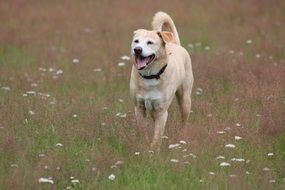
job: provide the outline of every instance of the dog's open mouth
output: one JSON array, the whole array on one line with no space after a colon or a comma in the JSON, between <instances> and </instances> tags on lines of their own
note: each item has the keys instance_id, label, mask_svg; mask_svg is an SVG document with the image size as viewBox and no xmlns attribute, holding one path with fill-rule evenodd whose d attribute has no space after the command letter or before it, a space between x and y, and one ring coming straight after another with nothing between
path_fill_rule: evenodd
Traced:
<instances>
[{"instance_id":1,"label":"dog's open mouth","mask_svg":"<svg viewBox=\"0 0 285 190\"><path fill-rule=\"evenodd\" d=\"M155 56L153 53L152 55L145 57L144 57L140 55L135 57L136 61L137 69L140 70L144 69L144 68L154 60Z\"/></svg>"}]
</instances>

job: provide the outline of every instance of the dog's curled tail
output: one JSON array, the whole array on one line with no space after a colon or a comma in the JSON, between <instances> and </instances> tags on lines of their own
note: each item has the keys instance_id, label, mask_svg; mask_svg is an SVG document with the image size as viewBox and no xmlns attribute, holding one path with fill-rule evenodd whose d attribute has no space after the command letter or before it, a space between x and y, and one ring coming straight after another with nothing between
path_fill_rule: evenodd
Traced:
<instances>
[{"instance_id":1,"label":"dog's curled tail","mask_svg":"<svg viewBox=\"0 0 285 190\"><path fill-rule=\"evenodd\" d=\"M180 41L178 33L174 23L170 16L164 12L160 12L162 11L158 12L154 15L152 23L153 30L162 31L162 27L165 26L169 31L173 33L174 41L175 42L179 45L180 45Z\"/></svg>"}]
</instances>

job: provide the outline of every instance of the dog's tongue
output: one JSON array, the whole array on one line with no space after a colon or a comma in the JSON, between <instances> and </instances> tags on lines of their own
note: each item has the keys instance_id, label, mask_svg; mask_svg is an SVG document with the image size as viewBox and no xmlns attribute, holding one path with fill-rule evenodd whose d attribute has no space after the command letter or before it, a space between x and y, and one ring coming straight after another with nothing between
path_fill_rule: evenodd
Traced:
<instances>
[{"instance_id":1,"label":"dog's tongue","mask_svg":"<svg viewBox=\"0 0 285 190\"><path fill-rule=\"evenodd\" d=\"M137 67L139 70L145 67L146 66L148 61L149 61L149 57L142 58L140 57L138 58L137 59Z\"/></svg>"}]
</instances>

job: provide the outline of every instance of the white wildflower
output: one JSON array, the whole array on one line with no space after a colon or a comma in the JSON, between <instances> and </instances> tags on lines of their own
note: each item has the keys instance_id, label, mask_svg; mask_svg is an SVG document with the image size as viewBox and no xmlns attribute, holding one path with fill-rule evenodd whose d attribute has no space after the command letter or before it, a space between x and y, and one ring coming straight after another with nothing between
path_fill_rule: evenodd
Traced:
<instances>
[{"instance_id":1,"label":"white wildflower","mask_svg":"<svg viewBox=\"0 0 285 190\"><path fill-rule=\"evenodd\" d=\"M117 117L126 118L127 114L125 113L118 112L116 115Z\"/></svg>"},{"instance_id":2,"label":"white wildflower","mask_svg":"<svg viewBox=\"0 0 285 190\"><path fill-rule=\"evenodd\" d=\"M61 143L57 143L56 146L62 147L64 145Z\"/></svg>"},{"instance_id":3,"label":"white wildflower","mask_svg":"<svg viewBox=\"0 0 285 190\"><path fill-rule=\"evenodd\" d=\"M242 125L240 123L236 123L236 126L239 127Z\"/></svg>"},{"instance_id":4,"label":"white wildflower","mask_svg":"<svg viewBox=\"0 0 285 190\"><path fill-rule=\"evenodd\" d=\"M18 168L18 165L16 164L12 164L9 166L16 168Z\"/></svg>"},{"instance_id":5,"label":"white wildflower","mask_svg":"<svg viewBox=\"0 0 285 190\"><path fill-rule=\"evenodd\" d=\"M46 70L46 68L39 67L39 71L41 71L45 72Z\"/></svg>"},{"instance_id":6,"label":"white wildflower","mask_svg":"<svg viewBox=\"0 0 285 190\"><path fill-rule=\"evenodd\" d=\"M71 61L74 63L79 63L79 59L75 58Z\"/></svg>"},{"instance_id":7,"label":"white wildflower","mask_svg":"<svg viewBox=\"0 0 285 190\"><path fill-rule=\"evenodd\" d=\"M237 147L233 144L228 144L224 146L227 148L233 148Z\"/></svg>"},{"instance_id":8,"label":"white wildflower","mask_svg":"<svg viewBox=\"0 0 285 190\"><path fill-rule=\"evenodd\" d=\"M56 71L56 75L60 75L63 74L63 70L60 69Z\"/></svg>"},{"instance_id":9,"label":"white wildflower","mask_svg":"<svg viewBox=\"0 0 285 190\"><path fill-rule=\"evenodd\" d=\"M123 165L125 163L123 161L119 160L114 164L117 165Z\"/></svg>"},{"instance_id":10,"label":"white wildflower","mask_svg":"<svg viewBox=\"0 0 285 190\"><path fill-rule=\"evenodd\" d=\"M79 180L78 179L74 179L70 181L72 182L71 183L75 184L79 183Z\"/></svg>"},{"instance_id":11,"label":"white wildflower","mask_svg":"<svg viewBox=\"0 0 285 190\"><path fill-rule=\"evenodd\" d=\"M250 40L249 38L246 42L247 44L251 44L252 42L251 38Z\"/></svg>"},{"instance_id":12,"label":"white wildflower","mask_svg":"<svg viewBox=\"0 0 285 190\"><path fill-rule=\"evenodd\" d=\"M79 116L77 114L72 114L74 115L71 117L76 118Z\"/></svg>"},{"instance_id":13,"label":"white wildflower","mask_svg":"<svg viewBox=\"0 0 285 190\"><path fill-rule=\"evenodd\" d=\"M220 164L221 167L226 167L230 166L230 164L226 162L223 162L221 163Z\"/></svg>"},{"instance_id":14,"label":"white wildflower","mask_svg":"<svg viewBox=\"0 0 285 190\"><path fill-rule=\"evenodd\" d=\"M124 62L120 62L119 61L118 66L121 67L125 66L125 63Z\"/></svg>"},{"instance_id":15,"label":"white wildflower","mask_svg":"<svg viewBox=\"0 0 285 190\"><path fill-rule=\"evenodd\" d=\"M135 152L136 157L137 156L140 155L140 152Z\"/></svg>"},{"instance_id":16,"label":"white wildflower","mask_svg":"<svg viewBox=\"0 0 285 190\"><path fill-rule=\"evenodd\" d=\"M236 178L238 176L235 174L230 174L231 179L232 178Z\"/></svg>"},{"instance_id":17,"label":"white wildflower","mask_svg":"<svg viewBox=\"0 0 285 190\"><path fill-rule=\"evenodd\" d=\"M237 140L241 140L243 138L239 136L234 136L234 139Z\"/></svg>"},{"instance_id":18,"label":"white wildflower","mask_svg":"<svg viewBox=\"0 0 285 190\"><path fill-rule=\"evenodd\" d=\"M262 56L260 54L256 54L256 58L260 58Z\"/></svg>"},{"instance_id":19,"label":"white wildflower","mask_svg":"<svg viewBox=\"0 0 285 190\"><path fill-rule=\"evenodd\" d=\"M113 180L117 177L113 174L112 174L108 176L109 181L110 180Z\"/></svg>"},{"instance_id":20,"label":"white wildflower","mask_svg":"<svg viewBox=\"0 0 285 190\"><path fill-rule=\"evenodd\" d=\"M215 133L220 134L225 134L227 132L223 131L218 131Z\"/></svg>"},{"instance_id":21,"label":"white wildflower","mask_svg":"<svg viewBox=\"0 0 285 190\"><path fill-rule=\"evenodd\" d=\"M277 181L273 179L270 179L269 182L271 183L275 183Z\"/></svg>"},{"instance_id":22,"label":"white wildflower","mask_svg":"<svg viewBox=\"0 0 285 190\"><path fill-rule=\"evenodd\" d=\"M121 59L124 60L130 60L130 57L128 56L122 56Z\"/></svg>"},{"instance_id":23,"label":"white wildflower","mask_svg":"<svg viewBox=\"0 0 285 190\"><path fill-rule=\"evenodd\" d=\"M178 163L180 161L176 159L171 159L170 162Z\"/></svg>"},{"instance_id":24,"label":"white wildflower","mask_svg":"<svg viewBox=\"0 0 285 190\"><path fill-rule=\"evenodd\" d=\"M265 167L264 166L263 171L269 171L271 170L267 167Z\"/></svg>"},{"instance_id":25,"label":"white wildflower","mask_svg":"<svg viewBox=\"0 0 285 190\"><path fill-rule=\"evenodd\" d=\"M47 178L42 177L40 178L39 178L38 182L41 183L47 183L54 184L54 182L51 177Z\"/></svg>"},{"instance_id":26,"label":"white wildflower","mask_svg":"<svg viewBox=\"0 0 285 190\"><path fill-rule=\"evenodd\" d=\"M187 144L186 141L182 140L181 139L179 143L182 144Z\"/></svg>"},{"instance_id":27,"label":"white wildflower","mask_svg":"<svg viewBox=\"0 0 285 190\"><path fill-rule=\"evenodd\" d=\"M35 95L37 93L34 91L27 91L26 94L31 95Z\"/></svg>"},{"instance_id":28,"label":"white wildflower","mask_svg":"<svg viewBox=\"0 0 285 190\"><path fill-rule=\"evenodd\" d=\"M192 157L192 158L196 158L197 156L195 154L191 153L188 154L183 156L183 158Z\"/></svg>"},{"instance_id":29,"label":"white wildflower","mask_svg":"<svg viewBox=\"0 0 285 190\"><path fill-rule=\"evenodd\" d=\"M220 155L216 157L217 161L219 159L225 159L225 157Z\"/></svg>"},{"instance_id":30,"label":"white wildflower","mask_svg":"<svg viewBox=\"0 0 285 190\"><path fill-rule=\"evenodd\" d=\"M174 144L170 144L168 148L170 149L177 148L181 145L178 143Z\"/></svg>"},{"instance_id":31,"label":"white wildflower","mask_svg":"<svg viewBox=\"0 0 285 190\"><path fill-rule=\"evenodd\" d=\"M49 68L49 72L52 72L56 70L53 68Z\"/></svg>"},{"instance_id":32,"label":"white wildflower","mask_svg":"<svg viewBox=\"0 0 285 190\"><path fill-rule=\"evenodd\" d=\"M31 110L30 109L28 113L31 115L34 115L35 113L35 112Z\"/></svg>"},{"instance_id":33,"label":"white wildflower","mask_svg":"<svg viewBox=\"0 0 285 190\"><path fill-rule=\"evenodd\" d=\"M242 158L232 158L231 161L240 162L244 162L246 160Z\"/></svg>"},{"instance_id":34,"label":"white wildflower","mask_svg":"<svg viewBox=\"0 0 285 190\"><path fill-rule=\"evenodd\" d=\"M208 173L211 175L215 175L215 173L211 171Z\"/></svg>"},{"instance_id":35,"label":"white wildflower","mask_svg":"<svg viewBox=\"0 0 285 190\"><path fill-rule=\"evenodd\" d=\"M266 155L270 157L275 155L274 154L274 153L271 152Z\"/></svg>"}]
</instances>

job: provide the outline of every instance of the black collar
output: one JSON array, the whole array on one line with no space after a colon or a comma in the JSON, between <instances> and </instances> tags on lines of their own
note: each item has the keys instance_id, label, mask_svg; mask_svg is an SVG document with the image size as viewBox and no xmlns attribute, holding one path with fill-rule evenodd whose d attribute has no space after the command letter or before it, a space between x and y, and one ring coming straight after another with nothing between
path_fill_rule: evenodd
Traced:
<instances>
[{"instance_id":1,"label":"black collar","mask_svg":"<svg viewBox=\"0 0 285 190\"><path fill-rule=\"evenodd\" d=\"M167 66L167 63L166 65L162 67L158 73L154 75L150 75L146 76L147 75L141 75L143 74L139 73L141 77L143 77L145 79L158 79L156 80L160 79L160 75L163 74L163 73L165 70Z\"/></svg>"}]
</instances>

